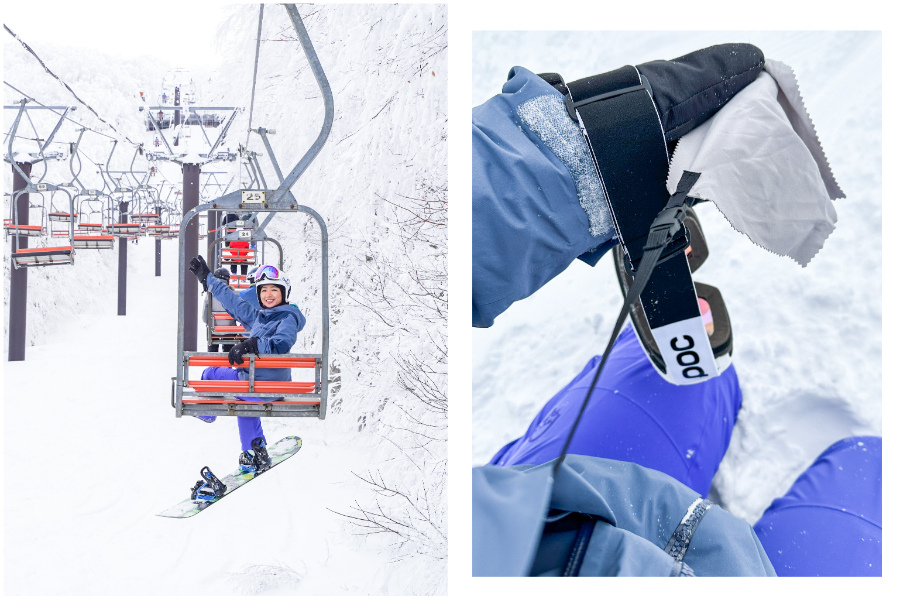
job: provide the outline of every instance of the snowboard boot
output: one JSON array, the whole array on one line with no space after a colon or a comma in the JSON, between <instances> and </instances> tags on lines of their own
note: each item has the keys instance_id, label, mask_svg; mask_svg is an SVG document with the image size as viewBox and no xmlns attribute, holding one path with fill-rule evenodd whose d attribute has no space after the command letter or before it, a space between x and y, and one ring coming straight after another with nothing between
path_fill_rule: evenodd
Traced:
<instances>
[{"instance_id":1,"label":"snowboard boot","mask_svg":"<svg viewBox=\"0 0 900 600\"><path fill-rule=\"evenodd\" d=\"M243 451L239 457L239 467L241 471L249 473L259 473L263 472L271 467L271 460L268 454L265 443L262 438L255 438L251 443L251 450Z\"/></svg>"},{"instance_id":2,"label":"snowboard boot","mask_svg":"<svg viewBox=\"0 0 900 600\"><path fill-rule=\"evenodd\" d=\"M191 500L198 505L207 502L211 502L225 495L227 487L206 466L201 469L201 476L203 479L197 481L191 491Z\"/></svg>"},{"instance_id":3,"label":"snowboard boot","mask_svg":"<svg viewBox=\"0 0 900 600\"><path fill-rule=\"evenodd\" d=\"M212 423L216 420L217 416L205 416L191 415L207 423Z\"/></svg>"}]
</instances>

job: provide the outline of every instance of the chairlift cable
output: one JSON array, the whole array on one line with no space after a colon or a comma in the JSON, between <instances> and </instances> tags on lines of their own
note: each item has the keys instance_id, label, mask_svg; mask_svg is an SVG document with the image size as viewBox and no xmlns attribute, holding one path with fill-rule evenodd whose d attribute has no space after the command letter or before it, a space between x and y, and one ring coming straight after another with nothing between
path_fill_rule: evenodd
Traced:
<instances>
[{"instance_id":1,"label":"chairlift cable","mask_svg":"<svg viewBox=\"0 0 900 600\"><path fill-rule=\"evenodd\" d=\"M121 133L115 127L105 120L89 105L78 96L71 87L59 78L56 74L52 72L30 47L13 32L9 28L5 23L3 28L11 35L39 62L46 72L52 76L58 81L84 106L89 110L102 122L108 126L117 133ZM125 135L125 139L131 143L137 145Z\"/></svg>"},{"instance_id":2,"label":"chairlift cable","mask_svg":"<svg viewBox=\"0 0 900 600\"><path fill-rule=\"evenodd\" d=\"M57 112L56 110L48 107L44 104L38 101L29 95L25 93L6 81L2 82L29 101L46 108L52 113L64 118L66 120L70 121L79 127L113 140L117 140L117 138L90 128L69 117L62 113ZM68 142L54 142L57 143L61 143L68 144Z\"/></svg>"},{"instance_id":3,"label":"chairlift cable","mask_svg":"<svg viewBox=\"0 0 900 600\"><path fill-rule=\"evenodd\" d=\"M245 144L245 148L249 146L249 142L250 132L252 128L252 117L255 98L255 90L257 77L262 25L263 19L264 4L260 4L260 8L256 49L256 54L254 66L253 81L251 95L251 101L249 115L247 136Z\"/></svg>"}]
</instances>

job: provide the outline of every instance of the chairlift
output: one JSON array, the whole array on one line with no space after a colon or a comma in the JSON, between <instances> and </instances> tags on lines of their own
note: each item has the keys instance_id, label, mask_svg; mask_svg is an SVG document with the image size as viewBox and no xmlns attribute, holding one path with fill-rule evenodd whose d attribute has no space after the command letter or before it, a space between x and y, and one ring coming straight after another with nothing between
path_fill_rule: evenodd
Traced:
<instances>
[{"instance_id":1,"label":"chairlift","mask_svg":"<svg viewBox=\"0 0 900 600\"><path fill-rule=\"evenodd\" d=\"M24 193L34 193L39 190L35 184L29 183L26 187L19 190L14 194L11 200L12 217L8 220L7 235L12 235L15 242L11 257L14 268L74 264L75 249L72 241L74 234L74 224L69 222L69 236L70 244L65 246L24 248L20 246L20 236L34 237L39 235L38 230L43 228L45 236L46 229L43 223L39 226L20 225L17 207L19 196ZM49 184L40 184L43 191L60 189ZM74 201L71 195L69 195L71 209ZM21 173L26 181L29 179Z\"/></svg>"},{"instance_id":2,"label":"chairlift","mask_svg":"<svg viewBox=\"0 0 900 600\"><path fill-rule=\"evenodd\" d=\"M43 204L39 205L29 203L29 209L39 208L41 217L40 225L24 224L19 224L12 218L4 220L5 239L10 235L22 235L28 237L44 237L47 235L46 218L46 210Z\"/></svg>"},{"instance_id":3,"label":"chairlift","mask_svg":"<svg viewBox=\"0 0 900 600\"><path fill-rule=\"evenodd\" d=\"M149 194L150 187L145 185L140 185L138 189L138 202L135 210L131 217L131 222L147 225L161 223L160 215L158 209L159 204L152 202L153 198Z\"/></svg>"},{"instance_id":4,"label":"chairlift","mask_svg":"<svg viewBox=\"0 0 900 600\"><path fill-rule=\"evenodd\" d=\"M51 223L55 222L68 223L72 221L75 215L67 212L57 210L53 203L53 199L56 193L55 191L51 194L50 203L50 211L48 214L48 219ZM53 230L51 224L51 235L53 235Z\"/></svg>"},{"instance_id":5,"label":"chairlift","mask_svg":"<svg viewBox=\"0 0 900 600\"><path fill-rule=\"evenodd\" d=\"M78 213L79 217L78 222L78 228L81 233L89 233L101 231L105 228L103 217L103 201L96 196L87 195L80 200ZM100 204L99 208L95 205Z\"/></svg>"},{"instance_id":6,"label":"chairlift","mask_svg":"<svg viewBox=\"0 0 900 600\"><path fill-rule=\"evenodd\" d=\"M103 201L98 197L89 195L80 202L79 210L78 234L73 237L73 244L75 248L104 250L112 249L115 237L107 232L103 216ZM94 205L100 204L99 209Z\"/></svg>"},{"instance_id":7,"label":"chairlift","mask_svg":"<svg viewBox=\"0 0 900 600\"><path fill-rule=\"evenodd\" d=\"M46 210L43 202L44 192L62 189L57 186L45 183L36 183L20 168L13 155L13 143L27 100L23 99L16 117L8 135L9 141L6 158L12 165L26 185L14 193L10 198L10 218L4 222L6 235L13 235L14 244L11 253L11 261L15 269L26 267L73 264L75 252L71 241L74 234L74 224L70 223L70 242L69 246L25 248L21 246L22 238L46 235ZM41 224L36 226L26 225L20 222L18 211L18 201L21 194L41 193L42 203ZM67 190L61 190L69 196L69 212L74 213L74 200Z\"/></svg>"},{"instance_id":8,"label":"chairlift","mask_svg":"<svg viewBox=\"0 0 900 600\"><path fill-rule=\"evenodd\" d=\"M329 84L295 5L285 5L322 94L325 107L325 116L319 136L277 189L245 189L235 191L193 208L183 216L179 230L179 278L176 376L172 378L171 404L178 418L184 415L311 417L325 418L328 398L328 378L324 371L328 363L329 340L327 227L321 216L313 209L299 204L290 190L322 148L330 132L334 114L333 100ZM184 295L186 283L185 237L189 221L199 213L211 210L226 211L240 213L254 211L306 213L316 220L321 229L322 299L322 354L248 355L249 381L205 381L190 378L190 369L211 366L229 366L227 354L184 351L185 319ZM277 368L302 369L312 376L306 381L256 381L255 374L257 368ZM262 402L250 402L238 399L240 395L258 397ZM261 242L264 238L264 224L255 230Z\"/></svg>"}]
</instances>

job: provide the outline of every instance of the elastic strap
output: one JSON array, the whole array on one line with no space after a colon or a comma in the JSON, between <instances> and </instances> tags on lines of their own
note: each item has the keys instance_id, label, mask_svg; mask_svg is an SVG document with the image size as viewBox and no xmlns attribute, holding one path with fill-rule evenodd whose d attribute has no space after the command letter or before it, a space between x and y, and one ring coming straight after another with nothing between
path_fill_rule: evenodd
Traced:
<instances>
[{"instance_id":1,"label":"elastic strap","mask_svg":"<svg viewBox=\"0 0 900 600\"><path fill-rule=\"evenodd\" d=\"M603 356L559 456L554 463L553 471L554 477L562 463L604 366L610 355L612 348L632 305L636 302L654 270L660 257L676 233L683 228L684 211L683 206L690 188L699 179L699 174L685 171L678 186L680 193L676 192L651 225L643 251L644 258L631 286L628 291L622 308L618 316Z\"/></svg>"}]
</instances>

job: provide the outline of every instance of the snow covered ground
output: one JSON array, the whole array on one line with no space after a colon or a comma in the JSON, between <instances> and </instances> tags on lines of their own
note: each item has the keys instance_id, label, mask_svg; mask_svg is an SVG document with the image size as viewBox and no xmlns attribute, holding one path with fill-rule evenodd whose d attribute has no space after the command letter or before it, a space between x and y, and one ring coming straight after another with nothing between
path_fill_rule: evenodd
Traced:
<instances>
[{"instance_id":1,"label":"snow covered ground","mask_svg":"<svg viewBox=\"0 0 900 600\"><path fill-rule=\"evenodd\" d=\"M335 120L327 145L291 191L326 220L329 234L330 396L328 419L265 419L268 440L299 434L304 446L296 456L195 518L171 521L154 515L185 498L204 464L221 476L235 469L240 448L234 419L221 418L211 426L193 418L175 419L169 391L176 361L177 241L162 242L162 276L154 277L154 242L146 238L128 246L128 315L116 316L116 251L78 251L75 265L29 269L26 361L7 362L4 342L4 593L9 594L180 594L439 594L447 592L446 377L447 10L442 5L300 5L299 9L335 96ZM248 125L276 130L270 139L283 172L292 169L320 131L324 112L321 97L282 5L266 5L253 117L249 114L259 5L240 5L204 18L219 19L220 67L193 71L200 105L244 106L222 147L246 146ZM55 73L124 136L155 151L137 108L141 90L154 102L165 74L178 64L119 57L114 46L104 55L68 43L40 44L24 38ZM321 349L319 233L308 217L278 215L266 231L283 245L295 301L309 320L293 352ZM13 104L26 94L47 105L78 104L10 35L4 33L4 79L22 92L4 86L4 103ZM115 134L80 105L72 117L91 128L82 141L80 178L85 187L103 187L92 163L105 163ZM424 404L403 366L417 363L427 372L444 407ZM411 231L403 221L427 201L438 207L434 224ZM373 515L368 525L389 525L379 511L396 520L396 534L383 527L371 536L346 516ZM203 169L229 172L218 180L247 183L246 170L233 163L215 163ZM259 136L253 134L248 147L259 154L270 189L278 182ZM110 169L128 169L136 147L122 140ZM50 163L46 182L70 181L69 160ZM157 163L161 177L181 189L181 173L176 163ZM52 149L67 151L77 126L67 122ZM178 148L200 153L204 143L199 127ZM34 114L35 128L44 137L55 122ZM4 260L4 311L8 316L9 260ZM361 478L382 481L397 493L381 493ZM9 166L4 169L4 191L12 188ZM34 142L20 138L15 144L34 152ZM15 112L6 110L3 125L8 132ZM409 297L421 283L432 293ZM31 245L53 245L59 240L33 240ZM19 135L35 137L29 123ZM150 166L138 156L135 170Z\"/></svg>"},{"instance_id":2,"label":"snow covered ground","mask_svg":"<svg viewBox=\"0 0 900 600\"><path fill-rule=\"evenodd\" d=\"M729 226L713 204L697 206L712 255L696 277L719 288L727 303L735 335L734 363L742 384L744 402L731 444L713 484L713 495L728 510L752 523L828 445L848 435L882 435L882 187L881 36L876 32L700 32L473 32L473 107L499 92L511 66L520 65L536 73L559 72L568 81L627 65L676 57L716 43L745 42L756 44L768 56L792 67L835 176L847 197L837 201L838 227L807 268L762 250ZM473 464L483 464L504 444L522 435L541 406L584 367L585 362L603 350L622 302L609 254L593 269L577 261L548 285L502 314L491 329L473 331Z\"/></svg>"}]
</instances>

